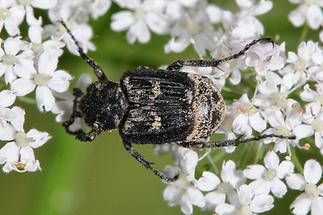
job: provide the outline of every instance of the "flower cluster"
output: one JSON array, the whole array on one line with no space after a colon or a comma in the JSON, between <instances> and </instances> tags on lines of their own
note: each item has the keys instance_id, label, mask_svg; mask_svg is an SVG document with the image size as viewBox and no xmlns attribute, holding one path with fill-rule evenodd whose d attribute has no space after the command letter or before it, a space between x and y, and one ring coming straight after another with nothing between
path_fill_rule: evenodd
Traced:
<instances>
[{"instance_id":1,"label":"flower cluster","mask_svg":"<svg viewBox=\"0 0 323 215\"><path fill-rule=\"evenodd\" d=\"M193 214L193 206L221 215L237 214L242 215L258 214L271 210L278 198L283 198L290 189L302 192L289 207L293 214L319 214L323 203L322 168L318 160L322 158L323 152L323 52L321 43L306 39L307 25L313 32L323 25L323 2L319 0L289 0L294 4L298 4L298 8L286 15L294 27L305 26L297 51L287 51L284 42L277 44L260 44L252 47L245 55L214 68L195 68L183 67L182 72L192 72L206 76L222 91L223 95L230 94L236 98L227 100L228 106L225 119L218 131L227 139L248 138L263 134L273 134L285 136L296 136L296 140L272 138L260 141L256 150L252 144L245 144L240 161L224 160L220 171L216 162L235 151L235 147L227 147L221 151L209 151L203 156L192 150L166 145L156 147L155 152L162 154L169 152L174 154L174 165L165 167L165 173L170 176L181 175L176 182L167 184L163 194L169 206L180 205L183 214ZM93 33L88 19L95 19L105 14L113 2L120 10L112 14L110 27L117 32L126 31L126 38L129 43L148 43L152 38L152 34L168 36L169 40L164 46L165 53L182 52L191 44L199 57L219 59L236 53L243 49L246 44L264 35L265 28L257 17L265 14L273 8L273 2L268 0L235 0L239 10L234 12L205 0L83 0L79 1L67 0L1 0L0 5L0 31L2 35L0 42L0 140L7 142L0 150L0 160L4 172L17 171L35 171L40 169L39 161L35 158L33 149L41 146L50 138L49 134L32 129L26 133L23 128L25 117L25 110L15 105L15 101L35 94L35 102L40 112L51 112L56 114L56 122L65 122L71 113L73 102L73 95L68 89L73 76L64 70L57 69L58 63L63 53L64 47L73 54L77 54L76 46L64 28L58 21L63 19L84 50L96 50L91 40ZM317 152L318 156L301 163L297 155L298 150ZM44 10L49 17L36 17L34 10ZM27 26L28 34L24 37L19 30L23 24ZM79 84L83 85L89 82L85 76ZM207 163L203 169L199 164L200 160ZM323 43L323 30L318 35ZM76 127L81 126L82 122L77 120ZM246 153L253 149L256 153ZM49 20L48 24L42 21Z\"/></svg>"},{"instance_id":2,"label":"flower cluster","mask_svg":"<svg viewBox=\"0 0 323 215\"><path fill-rule=\"evenodd\" d=\"M92 28L86 23L90 17L96 18L104 14L110 6L111 1L82 1L32 0L2 0L0 4L0 30L2 34L0 42L0 77L2 81L0 85L0 140L9 142L0 149L0 161L3 165L3 171L8 172L15 170L20 172L40 170L40 165L34 154L33 149L42 146L50 137L48 133L32 129L26 133L23 128L25 117L25 110L15 105L15 101L24 97L30 99L30 95L34 92L37 107L42 112L52 112L57 115L57 121L61 122L67 118L64 114L70 114L73 98L68 89L72 76L65 70L57 69L59 59L63 53L63 48L65 44L72 53L76 53L76 48L64 28L56 21L61 20L66 21L80 43L85 50L94 50L94 46L90 41L92 34ZM51 23L45 25L42 17L35 17L34 10L46 10ZM28 34L25 38L21 35L20 27L25 24L28 26Z\"/></svg>"}]
</instances>

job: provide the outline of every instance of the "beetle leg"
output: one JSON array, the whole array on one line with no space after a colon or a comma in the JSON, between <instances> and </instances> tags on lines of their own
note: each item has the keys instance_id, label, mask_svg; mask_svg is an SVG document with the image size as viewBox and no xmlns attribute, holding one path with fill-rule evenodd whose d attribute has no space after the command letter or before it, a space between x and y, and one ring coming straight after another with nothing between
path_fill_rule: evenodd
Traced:
<instances>
[{"instance_id":1,"label":"beetle leg","mask_svg":"<svg viewBox=\"0 0 323 215\"><path fill-rule=\"evenodd\" d=\"M65 128L66 132L72 134L76 134L76 132L70 130L69 128L74 122L76 117L82 117L83 114L80 111L78 107L80 102L80 98L83 96L83 92L78 88L74 88L73 91L74 98L73 105L73 111L70 117L70 119L64 122L63 125Z\"/></svg>"},{"instance_id":2,"label":"beetle leg","mask_svg":"<svg viewBox=\"0 0 323 215\"><path fill-rule=\"evenodd\" d=\"M151 162L147 161L141 154L133 149L131 144L125 143L124 142L124 147L128 153L129 153L140 163L146 168L150 170L156 175L163 180L167 182L172 182L177 180L178 176L176 176L172 178L170 178L165 175L161 172L153 167Z\"/></svg>"},{"instance_id":3,"label":"beetle leg","mask_svg":"<svg viewBox=\"0 0 323 215\"><path fill-rule=\"evenodd\" d=\"M100 66L91 58L87 55L86 55L84 51L81 47L79 43L71 32L69 28L67 27L66 23L62 20L58 21L63 25L67 32L70 36L74 42L77 47L77 50L80 55L93 70L94 70L95 74L100 81L108 80L107 79L105 75L104 72Z\"/></svg>"},{"instance_id":4,"label":"beetle leg","mask_svg":"<svg viewBox=\"0 0 323 215\"><path fill-rule=\"evenodd\" d=\"M271 134L265 134L267 135L262 135L245 139L239 139L241 138L236 139L219 141L211 142L193 142L195 141L187 142L183 142L175 143L178 145L187 148L213 148L231 146L237 146L244 143L253 141L257 141L268 138L274 137L284 139L296 139L296 137L294 136L287 136Z\"/></svg>"},{"instance_id":5,"label":"beetle leg","mask_svg":"<svg viewBox=\"0 0 323 215\"><path fill-rule=\"evenodd\" d=\"M235 59L243 55L253 46L259 43L272 43L272 44L274 48L274 43L272 39L270 38L261 38L254 40L246 45L242 50L237 53L227 57L221 59L203 60L179 60L174 62L168 66L166 70L171 71L177 71L183 67L185 66L200 67L217 67L221 64L228 61Z\"/></svg>"},{"instance_id":6,"label":"beetle leg","mask_svg":"<svg viewBox=\"0 0 323 215\"><path fill-rule=\"evenodd\" d=\"M75 132L76 138L82 141L92 141L100 134L102 130L99 128L97 124L94 124L94 125L91 131L87 133L83 130L79 130Z\"/></svg>"}]
</instances>

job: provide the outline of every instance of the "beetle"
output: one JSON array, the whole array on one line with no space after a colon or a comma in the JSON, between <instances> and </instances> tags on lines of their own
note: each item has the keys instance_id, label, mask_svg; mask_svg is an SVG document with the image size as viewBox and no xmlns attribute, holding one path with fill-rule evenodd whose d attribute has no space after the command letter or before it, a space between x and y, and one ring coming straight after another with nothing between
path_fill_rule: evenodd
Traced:
<instances>
[{"instance_id":1,"label":"beetle","mask_svg":"<svg viewBox=\"0 0 323 215\"><path fill-rule=\"evenodd\" d=\"M266 138L273 137L291 139L295 139L295 136L286 136L271 134L267 134L244 139L237 139L209 142L210 135L216 131L224 119L226 108L224 100L220 92L208 78L200 75L186 73L178 71L184 66L199 67L217 67L223 63L242 56L253 46L259 43L275 43L269 38L262 38L254 40L237 53L231 56L222 59L202 60L178 60L169 65L166 69L154 69L142 66L123 75L119 84L108 80L100 66L85 53L74 36L64 22L60 21L76 45L79 54L93 70L98 80L90 84L84 94L78 87L74 89L74 100L73 111L69 120L63 123L67 132L74 135L81 141L93 141L100 132L118 128L125 150L129 153L141 164L163 180L167 182L175 181L178 177L168 177L158 170L138 152L133 149L132 144L175 144L182 147L201 149L230 146L236 146L243 143L260 140ZM82 117L91 130L87 132L81 129L76 131L69 130L76 117Z\"/></svg>"}]
</instances>

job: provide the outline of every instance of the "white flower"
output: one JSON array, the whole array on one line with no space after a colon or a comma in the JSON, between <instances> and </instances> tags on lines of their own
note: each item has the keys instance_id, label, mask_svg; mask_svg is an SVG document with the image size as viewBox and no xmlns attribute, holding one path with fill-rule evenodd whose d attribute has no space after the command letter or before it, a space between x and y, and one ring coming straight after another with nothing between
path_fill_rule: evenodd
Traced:
<instances>
[{"instance_id":1,"label":"white flower","mask_svg":"<svg viewBox=\"0 0 323 215\"><path fill-rule=\"evenodd\" d=\"M280 163L277 155L274 151L269 151L264 158L264 166L259 164L249 165L244 171L244 175L249 179L254 180L249 185L253 190L254 194L269 194L270 190L276 197L282 198L286 193L288 189L282 180L285 176L291 174L294 170L294 166L292 162L288 161L283 161Z\"/></svg>"},{"instance_id":2,"label":"white flower","mask_svg":"<svg viewBox=\"0 0 323 215\"><path fill-rule=\"evenodd\" d=\"M40 166L39 161L35 159L33 149L37 148L43 145L51 137L45 132L40 132L36 129L32 129L26 133L23 131L18 131L15 135L13 141L8 143L0 149L0 164L3 164L3 171L7 173L13 170L20 172L32 172L40 170Z\"/></svg>"},{"instance_id":3,"label":"white flower","mask_svg":"<svg viewBox=\"0 0 323 215\"><path fill-rule=\"evenodd\" d=\"M292 100L288 100L286 107L287 113L283 113L282 111L277 108L271 108L273 109L268 108L264 113L265 116L272 128L267 129L264 133L269 134L273 134L286 136L290 136L294 135L299 136L304 136L302 131L294 133L295 127L301 124L301 121L299 111L297 108L293 108L299 104ZM275 151L279 151L281 153L286 153L290 146L290 144L295 144L298 140L293 140L277 138L274 138L275 145L274 148ZM264 141L266 143L274 142L272 140Z\"/></svg>"},{"instance_id":4,"label":"white flower","mask_svg":"<svg viewBox=\"0 0 323 215\"><path fill-rule=\"evenodd\" d=\"M203 8L203 10L199 9L197 12L196 9L189 10L178 19L176 21L170 31L171 38L169 42L166 44L164 49L166 53L173 52L182 52L191 44L193 45L196 51L200 57L205 56L207 50L214 50L216 47L214 36L215 36L215 32L213 27L208 16Z\"/></svg>"},{"instance_id":5,"label":"white flower","mask_svg":"<svg viewBox=\"0 0 323 215\"><path fill-rule=\"evenodd\" d=\"M233 204L224 203L216 207L216 213L220 215L234 215L232 214L246 215L262 213L266 211L268 211L274 207L273 203L274 201L273 197L267 194L255 195L249 185L243 185L238 188L237 193L238 191L238 201Z\"/></svg>"},{"instance_id":6,"label":"white flower","mask_svg":"<svg viewBox=\"0 0 323 215\"><path fill-rule=\"evenodd\" d=\"M42 35L44 30L41 26L42 25L33 25L29 27L28 31L28 35L31 42L31 48L35 54L39 55L43 53L44 52L50 52L54 57L55 55L58 57L62 55L63 53L62 47L64 46L64 43L60 42L61 41L54 40L48 39L50 40L43 41Z\"/></svg>"},{"instance_id":7,"label":"white flower","mask_svg":"<svg viewBox=\"0 0 323 215\"><path fill-rule=\"evenodd\" d=\"M323 153L323 109L321 105L317 103L313 102L314 103L307 104L305 107L305 112L302 116L303 122L307 124L302 126L300 129L309 129L308 135L306 136L310 136L314 134L315 145L320 149L322 155Z\"/></svg>"},{"instance_id":8,"label":"white flower","mask_svg":"<svg viewBox=\"0 0 323 215\"><path fill-rule=\"evenodd\" d=\"M248 94L243 94L239 100L235 102L234 102L233 106L236 110L237 115L233 122L233 129L236 133L245 135L246 136L251 136L253 128L256 132L261 132L265 130L267 122L261 114L261 113L252 103L249 99L247 95Z\"/></svg>"},{"instance_id":9,"label":"white flower","mask_svg":"<svg viewBox=\"0 0 323 215\"><path fill-rule=\"evenodd\" d=\"M305 162L304 168L304 176L300 174L293 174L287 177L286 180L288 185L291 189L300 190L305 192L299 195L290 206L294 214L301 215L307 214L310 210L312 215L317 215L322 213L323 195L323 183L317 186L322 177L322 169L321 164L312 159Z\"/></svg>"},{"instance_id":10,"label":"white flower","mask_svg":"<svg viewBox=\"0 0 323 215\"><path fill-rule=\"evenodd\" d=\"M0 106L0 140L12 140L14 135L17 130L21 130L24 119L25 111L22 109L18 107L9 108L4 106ZM4 103L0 105L6 105L13 103L15 95L12 95L12 93L10 93L2 91L0 94L0 99L4 99L2 98L7 97L6 99L0 103Z\"/></svg>"},{"instance_id":11,"label":"white flower","mask_svg":"<svg viewBox=\"0 0 323 215\"><path fill-rule=\"evenodd\" d=\"M25 12L23 6L19 5L17 5L15 0L1 0L0 3L0 32L2 31L3 25L10 36L14 36L19 34L20 33L19 26L23 21L25 14Z\"/></svg>"},{"instance_id":12,"label":"white flower","mask_svg":"<svg viewBox=\"0 0 323 215\"><path fill-rule=\"evenodd\" d=\"M169 206L180 205L181 207L181 211L185 214L192 214L193 212L193 205L203 208L205 205L205 203L202 192L193 186L190 177L185 177L185 175L181 175L176 181L168 184L163 193L164 200L168 202ZM166 170L167 171L168 171L170 177L177 175L180 171L177 167L177 169L173 167L168 166Z\"/></svg>"},{"instance_id":13,"label":"white flower","mask_svg":"<svg viewBox=\"0 0 323 215\"><path fill-rule=\"evenodd\" d=\"M53 56L49 53L43 53L39 58L37 69L37 71L33 67L31 71L20 71L16 73L20 77L12 83L11 88L13 92L17 93L18 96L23 96L28 94L36 88L36 99L37 105L40 111L50 111L53 107L55 103L55 99L53 95L52 90L60 93L66 91L69 85L69 81L73 78L66 71L60 70L56 70L58 60L57 56Z\"/></svg>"},{"instance_id":14,"label":"white flower","mask_svg":"<svg viewBox=\"0 0 323 215\"><path fill-rule=\"evenodd\" d=\"M175 158L178 162L181 168L182 172L183 173L187 175L187 177L191 179L192 181L195 177L195 169L197 165L199 160L198 158L198 154L194 151L190 149L181 147L177 147L173 148L174 152L174 156Z\"/></svg>"},{"instance_id":15,"label":"white flower","mask_svg":"<svg viewBox=\"0 0 323 215\"><path fill-rule=\"evenodd\" d=\"M14 37L16 38L8 37L3 43L3 48L4 49L0 48L0 75L1 77L4 73L6 83L13 83L11 82L17 78L16 74L22 72L31 72L33 65L33 54L31 50L27 50L23 51L23 41L21 41L19 37Z\"/></svg>"},{"instance_id":16,"label":"white flower","mask_svg":"<svg viewBox=\"0 0 323 215\"><path fill-rule=\"evenodd\" d=\"M322 12L323 2L322 0L290 0L291 3L296 4L300 4L297 8L290 13L288 17L294 26L298 27L302 26L305 22L306 21L310 28L314 29L318 29L323 20L323 16Z\"/></svg>"},{"instance_id":17,"label":"white flower","mask_svg":"<svg viewBox=\"0 0 323 215\"><path fill-rule=\"evenodd\" d=\"M235 189L244 183L245 179L243 176L242 171L237 170L234 162L230 160L226 162L223 162L222 166L221 175L221 181L219 177L212 173L207 171L203 172L202 177L198 179L195 185L198 188L202 191L209 192L205 196L206 208L213 210L219 205L224 203L226 199L230 202L236 202L237 195Z\"/></svg>"},{"instance_id":18,"label":"white flower","mask_svg":"<svg viewBox=\"0 0 323 215\"><path fill-rule=\"evenodd\" d=\"M285 49L285 45L284 43L279 46L275 45L274 44L274 48L271 43L267 43L269 44L264 44L256 46L250 51L248 53L246 59L246 64L250 67L254 67L256 71L259 75L263 75L268 71L272 71L281 69L285 65L285 61L283 55L282 57L282 53L284 53Z\"/></svg>"},{"instance_id":19,"label":"white flower","mask_svg":"<svg viewBox=\"0 0 323 215\"><path fill-rule=\"evenodd\" d=\"M313 41L309 41L305 42L304 41L299 44L297 54L293 52L288 52L288 56L287 61L293 69L300 79L305 80L314 75L309 72L313 71L310 67L321 65L323 60L323 54L322 50L319 46L318 43L314 43Z\"/></svg>"},{"instance_id":20,"label":"white flower","mask_svg":"<svg viewBox=\"0 0 323 215\"><path fill-rule=\"evenodd\" d=\"M174 20L176 20L180 18L183 14L185 10L185 7L194 7L198 0L167 0L166 9L165 8L166 14L167 16Z\"/></svg>"},{"instance_id":21,"label":"white flower","mask_svg":"<svg viewBox=\"0 0 323 215\"><path fill-rule=\"evenodd\" d=\"M133 11L128 10L124 10L116 13L112 15L111 28L115 31L123 31L129 29L127 32L127 39L129 43L133 43L137 40L141 43L146 43L151 39L150 30L158 34L163 34L167 33L168 29L168 21L166 16L162 12L165 6L164 2L159 0L155 1L151 0L144 1L135 1L136 4L130 6Z\"/></svg>"}]
</instances>

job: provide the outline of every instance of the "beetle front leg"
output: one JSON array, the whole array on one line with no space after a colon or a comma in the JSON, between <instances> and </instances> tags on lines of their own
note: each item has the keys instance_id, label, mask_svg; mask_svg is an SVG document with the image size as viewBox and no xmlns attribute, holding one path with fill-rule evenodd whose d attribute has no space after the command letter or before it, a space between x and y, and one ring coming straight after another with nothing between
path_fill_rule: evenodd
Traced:
<instances>
[{"instance_id":1,"label":"beetle front leg","mask_svg":"<svg viewBox=\"0 0 323 215\"><path fill-rule=\"evenodd\" d=\"M241 144L253 141L258 141L263 139L270 138L274 137L284 139L291 139L293 140L297 138L294 136L287 136L271 134L265 134L267 135L262 135L250 138L244 139L239 139L241 138L236 139L219 141L209 142L195 142L193 141L189 142L185 142L175 143L178 145L187 148L213 148L231 146L237 146Z\"/></svg>"},{"instance_id":2,"label":"beetle front leg","mask_svg":"<svg viewBox=\"0 0 323 215\"><path fill-rule=\"evenodd\" d=\"M172 182L177 180L178 176L176 176L172 178L170 178L165 175L161 172L153 167L151 162L147 161L141 154L133 149L131 144L125 143L124 142L124 147L128 153L129 153L140 163L147 169L151 170L153 173L163 180L167 182Z\"/></svg>"},{"instance_id":3,"label":"beetle front leg","mask_svg":"<svg viewBox=\"0 0 323 215\"><path fill-rule=\"evenodd\" d=\"M83 114L80 112L79 107L80 100L83 95L83 92L78 88L74 88L73 91L74 98L73 105L73 111L69 119L63 123L63 125L65 128L66 132L70 134L74 134L75 136L76 132L75 131L71 131L70 128L70 127L74 122L76 117L82 117Z\"/></svg>"}]
</instances>

